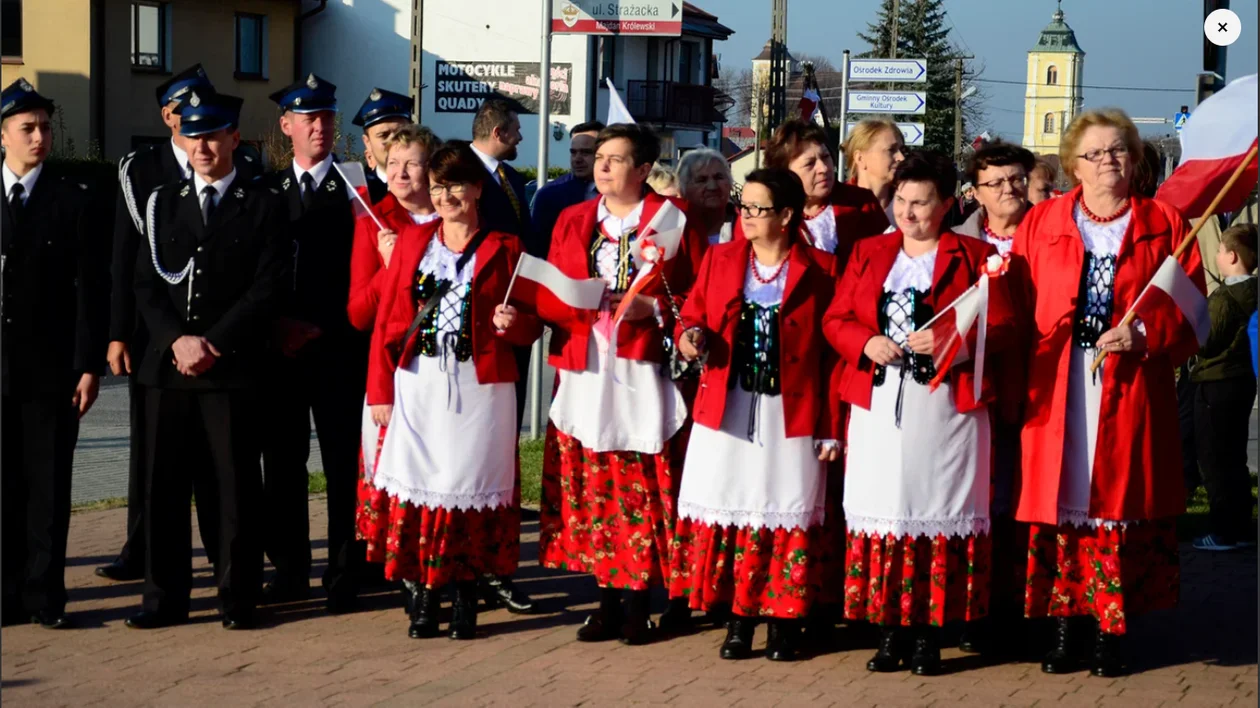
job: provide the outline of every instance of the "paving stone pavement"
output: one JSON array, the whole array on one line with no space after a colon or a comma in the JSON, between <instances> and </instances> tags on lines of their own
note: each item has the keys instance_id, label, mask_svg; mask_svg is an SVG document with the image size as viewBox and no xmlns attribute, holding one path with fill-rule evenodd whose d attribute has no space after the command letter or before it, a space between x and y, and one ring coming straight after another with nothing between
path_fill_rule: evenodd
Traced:
<instances>
[{"instance_id":1,"label":"paving stone pavement","mask_svg":"<svg viewBox=\"0 0 1260 708\"><path fill-rule=\"evenodd\" d=\"M93 566L110 560L122 541L125 509L76 513L72 519L67 576L72 612L82 628L57 632L30 625L0 630L0 702L23 706L241 706L266 704L292 706L603 706L634 704L684 706L1114 706L1144 708L1257 704L1257 554L1204 554L1184 546L1181 607L1131 623L1135 674L1121 679L1097 679L1082 673L1047 677L1034 662L995 664L946 649L947 675L922 679L906 673L874 676L864 669L875 642L861 626L840 629L843 649L793 664L774 664L761 658L727 663L716 656L724 634L708 630L643 647L576 643L574 633L596 597L590 577L543 570L536 564L537 523L529 513L523 526L523 563L516 579L538 602L541 614L517 617L500 610L481 614L481 638L468 642L408 639L399 595L386 591L366 598L363 612L332 617L323 611L319 589L311 602L266 613L261 630L227 633L216 620L212 575L198 546L192 624L147 632L127 629L122 621L137 609L140 583L113 584L93 576ZM322 498L311 498L311 528L317 535L325 528ZM315 542L317 578L327 557L322 534Z\"/></svg>"}]
</instances>

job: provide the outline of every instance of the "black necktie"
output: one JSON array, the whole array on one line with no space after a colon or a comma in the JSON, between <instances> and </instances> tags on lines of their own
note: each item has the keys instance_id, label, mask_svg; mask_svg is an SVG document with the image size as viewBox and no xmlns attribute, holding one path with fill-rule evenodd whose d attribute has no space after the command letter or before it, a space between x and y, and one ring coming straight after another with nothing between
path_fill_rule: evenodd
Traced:
<instances>
[{"instance_id":1,"label":"black necktie","mask_svg":"<svg viewBox=\"0 0 1260 708\"><path fill-rule=\"evenodd\" d=\"M215 207L214 198L217 194L216 190L212 185L208 185L201 190L203 196L202 207L203 225L208 225L210 219Z\"/></svg>"},{"instance_id":2,"label":"black necktie","mask_svg":"<svg viewBox=\"0 0 1260 708\"><path fill-rule=\"evenodd\" d=\"M22 212L24 205L22 198L25 190L21 183L16 183L12 186L9 203L10 210L13 220L17 222Z\"/></svg>"},{"instance_id":3,"label":"black necktie","mask_svg":"<svg viewBox=\"0 0 1260 708\"><path fill-rule=\"evenodd\" d=\"M303 212L309 211L314 206L315 190L315 185L313 177L308 171L301 176Z\"/></svg>"}]
</instances>

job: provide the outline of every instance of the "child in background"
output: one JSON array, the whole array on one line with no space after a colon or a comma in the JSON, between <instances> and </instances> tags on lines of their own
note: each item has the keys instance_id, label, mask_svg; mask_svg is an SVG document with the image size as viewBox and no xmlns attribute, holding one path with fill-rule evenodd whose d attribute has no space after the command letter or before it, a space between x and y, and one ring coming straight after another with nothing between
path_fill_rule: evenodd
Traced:
<instances>
[{"instance_id":1,"label":"child in background","mask_svg":"<svg viewBox=\"0 0 1260 708\"><path fill-rule=\"evenodd\" d=\"M1238 547L1255 545L1254 531L1251 527L1252 498L1247 456L1251 412L1256 395L1256 376L1252 366L1248 325L1257 308L1257 281L1253 273L1256 267L1257 227L1253 224L1239 224L1226 229L1221 236L1215 260L1224 283L1207 298L1211 325L1208 339L1191 371L1191 378L1197 388L1194 397L1195 439L1202 476L1209 500L1210 533L1194 541L1195 549L1210 551L1227 551Z\"/></svg>"}]
</instances>

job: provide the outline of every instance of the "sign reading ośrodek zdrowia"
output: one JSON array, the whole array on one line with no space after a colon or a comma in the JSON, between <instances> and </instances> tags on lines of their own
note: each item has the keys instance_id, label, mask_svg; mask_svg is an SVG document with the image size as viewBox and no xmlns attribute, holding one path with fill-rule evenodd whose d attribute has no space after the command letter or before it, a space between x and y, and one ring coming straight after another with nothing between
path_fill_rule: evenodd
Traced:
<instances>
[{"instance_id":1,"label":"sign reading o\u015brodek zdrowia","mask_svg":"<svg viewBox=\"0 0 1260 708\"><path fill-rule=\"evenodd\" d=\"M484 101L497 98L512 100L519 103L524 113L536 114L539 108L541 78L539 62L450 61L438 60L435 65L435 108L436 112L475 113ZM551 115L566 116L570 114L572 65L568 63L553 63L551 67L549 111Z\"/></svg>"}]
</instances>

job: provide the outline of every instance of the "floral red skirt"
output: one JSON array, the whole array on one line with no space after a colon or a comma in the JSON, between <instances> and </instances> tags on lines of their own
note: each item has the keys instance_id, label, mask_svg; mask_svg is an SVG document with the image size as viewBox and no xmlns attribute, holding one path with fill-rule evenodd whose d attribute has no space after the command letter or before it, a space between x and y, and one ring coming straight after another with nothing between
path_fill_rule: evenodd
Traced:
<instances>
[{"instance_id":1,"label":"floral red skirt","mask_svg":"<svg viewBox=\"0 0 1260 708\"><path fill-rule=\"evenodd\" d=\"M876 624L909 626L919 624L938 626L957 620L971 621L988 614L990 574L990 537L986 534L945 537L870 537L862 533L850 533L846 540L848 572L845 587L844 611L847 619L869 621Z\"/></svg>"},{"instance_id":2,"label":"floral red skirt","mask_svg":"<svg viewBox=\"0 0 1260 708\"><path fill-rule=\"evenodd\" d=\"M1098 620L1101 631L1112 634L1126 634L1128 617L1176 606L1179 593L1180 571L1175 518L1130 523L1123 527L1059 526L1032 524L1028 546L1025 612L1028 617L1056 617L1091 616Z\"/></svg>"},{"instance_id":3,"label":"floral red skirt","mask_svg":"<svg viewBox=\"0 0 1260 708\"><path fill-rule=\"evenodd\" d=\"M821 528L801 529L775 529L726 526L716 526L689 519L679 519L675 533L669 583L670 598L688 598L690 608L708 611L715 604L730 605L735 614L747 617L799 618L806 615L817 592L820 566L817 560Z\"/></svg>"},{"instance_id":4,"label":"floral red skirt","mask_svg":"<svg viewBox=\"0 0 1260 708\"><path fill-rule=\"evenodd\" d=\"M452 582L471 581L486 573L502 576L514 574L520 554L519 481L514 505L495 508L463 511L419 506L390 495L367 481L361 452L357 521L358 537L366 542L368 562L384 563L386 577L391 580L410 580L435 589ZM382 427L380 441L386 432Z\"/></svg>"},{"instance_id":5,"label":"floral red skirt","mask_svg":"<svg viewBox=\"0 0 1260 708\"><path fill-rule=\"evenodd\" d=\"M657 455L623 452L597 453L584 448L579 441L549 425L545 444L540 513L540 562L544 567L594 574L600 587L643 591L654 585L661 585L667 571L674 521L676 490L669 444Z\"/></svg>"}]
</instances>

